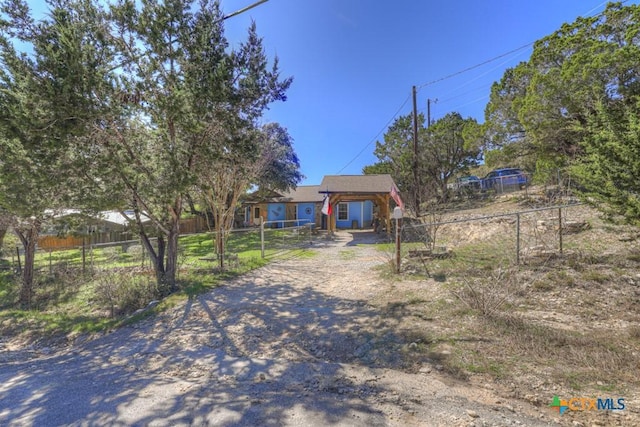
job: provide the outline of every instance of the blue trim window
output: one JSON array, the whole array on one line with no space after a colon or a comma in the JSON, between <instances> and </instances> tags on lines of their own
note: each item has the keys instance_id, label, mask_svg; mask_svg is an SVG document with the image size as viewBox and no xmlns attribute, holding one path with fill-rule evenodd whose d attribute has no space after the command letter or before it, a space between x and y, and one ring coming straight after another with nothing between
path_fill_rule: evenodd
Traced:
<instances>
[{"instance_id":1,"label":"blue trim window","mask_svg":"<svg viewBox=\"0 0 640 427\"><path fill-rule=\"evenodd\" d=\"M348 204L346 203L339 203L338 205L337 220L340 221L348 220Z\"/></svg>"}]
</instances>

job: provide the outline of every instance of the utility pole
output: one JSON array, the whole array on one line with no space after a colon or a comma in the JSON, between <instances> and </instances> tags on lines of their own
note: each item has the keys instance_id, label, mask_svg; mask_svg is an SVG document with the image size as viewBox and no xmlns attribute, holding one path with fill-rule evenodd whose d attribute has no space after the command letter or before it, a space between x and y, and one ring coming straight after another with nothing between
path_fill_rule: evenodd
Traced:
<instances>
[{"instance_id":1,"label":"utility pole","mask_svg":"<svg viewBox=\"0 0 640 427\"><path fill-rule=\"evenodd\" d=\"M420 189L419 185L418 162L418 125L417 102L417 97L416 86L414 85L412 89L413 103L413 134L414 156L413 162L414 184L414 202L416 217L420 217L420 200L419 193Z\"/></svg>"}]
</instances>

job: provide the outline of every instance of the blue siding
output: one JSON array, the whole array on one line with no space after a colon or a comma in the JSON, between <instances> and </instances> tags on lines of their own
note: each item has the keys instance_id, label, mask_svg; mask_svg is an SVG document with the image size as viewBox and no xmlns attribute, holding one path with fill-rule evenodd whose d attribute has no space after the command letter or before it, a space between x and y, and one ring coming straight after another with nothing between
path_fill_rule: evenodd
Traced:
<instances>
[{"instance_id":1,"label":"blue siding","mask_svg":"<svg viewBox=\"0 0 640 427\"><path fill-rule=\"evenodd\" d=\"M357 228L366 228L370 227L373 215L373 202L368 200L363 202L362 201L346 202L348 206L348 220L336 220L336 227L347 229L352 228L353 221L357 221ZM338 209L336 206L336 216Z\"/></svg>"},{"instance_id":2,"label":"blue siding","mask_svg":"<svg viewBox=\"0 0 640 427\"><path fill-rule=\"evenodd\" d=\"M286 220L286 211L284 203L269 203L267 206L268 211L267 214L267 221L271 221Z\"/></svg>"},{"instance_id":3,"label":"blue siding","mask_svg":"<svg viewBox=\"0 0 640 427\"><path fill-rule=\"evenodd\" d=\"M360 226L366 228L372 227L371 226L373 219L373 201L368 200L364 202L364 212L363 214L364 224Z\"/></svg>"},{"instance_id":4,"label":"blue siding","mask_svg":"<svg viewBox=\"0 0 640 427\"><path fill-rule=\"evenodd\" d=\"M297 205L298 219L303 221L299 223L302 224L311 223L315 221L315 203L300 203Z\"/></svg>"}]
</instances>

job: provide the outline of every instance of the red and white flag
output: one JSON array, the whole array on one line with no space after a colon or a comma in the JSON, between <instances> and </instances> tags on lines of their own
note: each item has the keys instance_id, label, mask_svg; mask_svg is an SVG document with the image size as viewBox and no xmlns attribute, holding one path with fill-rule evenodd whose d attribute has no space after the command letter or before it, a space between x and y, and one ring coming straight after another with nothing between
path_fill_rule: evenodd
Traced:
<instances>
[{"instance_id":1,"label":"red and white flag","mask_svg":"<svg viewBox=\"0 0 640 427\"><path fill-rule=\"evenodd\" d=\"M399 207L404 211L405 209L404 204L400 196L399 191L394 183L393 183L390 192L390 194L393 199L396 203L398 207Z\"/></svg>"},{"instance_id":2,"label":"red and white flag","mask_svg":"<svg viewBox=\"0 0 640 427\"><path fill-rule=\"evenodd\" d=\"M323 203L323 206L321 212L325 215L330 216L332 213L332 207L329 201L329 195L325 196Z\"/></svg>"}]
</instances>

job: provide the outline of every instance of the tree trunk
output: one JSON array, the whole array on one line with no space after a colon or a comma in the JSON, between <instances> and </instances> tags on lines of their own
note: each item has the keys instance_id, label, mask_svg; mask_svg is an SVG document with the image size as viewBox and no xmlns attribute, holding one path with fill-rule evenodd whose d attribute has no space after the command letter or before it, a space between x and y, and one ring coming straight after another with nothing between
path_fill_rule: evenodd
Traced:
<instances>
[{"instance_id":1,"label":"tree trunk","mask_svg":"<svg viewBox=\"0 0 640 427\"><path fill-rule=\"evenodd\" d=\"M21 241L25 252L24 265L22 272L22 282L19 294L19 302L22 307L27 309L31 308L33 289L34 273L35 255L40 225L37 223L32 225L24 231L15 230L15 233Z\"/></svg>"},{"instance_id":2,"label":"tree trunk","mask_svg":"<svg viewBox=\"0 0 640 427\"><path fill-rule=\"evenodd\" d=\"M225 241L224 235L225 230L220 217L218 215L216 226L216 246L218 258L219 267L220 271L224 271L225 265L224 267Z\"/></svg>"},{"instance_id":3,"label":"tree trunk","mask_svg":"<svg viewBox=\"0 0 640 427\"><path fill-rule=\"evenodd\" d=\"M168 296L175 287L175 271L171 272L168 267L170 263L169 259L169 252L172 250L167 251L167 244L164 236L160 235L157 239L157 248L152 244L151 239L146 232L142 231L139 233L142 243L146 250L153 266L156 280L156 284L158 292L158 297ZM167 255L167 260L165 265L165 255Z\"/></svg>"},{"instance_id":4,"label":"tree trunk","mask_svg":"<svg viewBox=\"0 0 640 427\"><path fill-rule=\"evenodd\" d=\"M7 231L7 228L2 226L0 226L0 253L2 253L3 241Z\"/></svg>"},{"instance_id":5,"label":"tree trunk","mask_svg":"<svg viewBox=\"0 0 640 427\"><path fill-rule=\"evenodd\" d=\"M165 279L165 284L166 290L169 294L175 292L177 288L178 252L179 222L177 220L173 225L167 238L166 250Z\"/></svg>"},{"instance_id":6,"label":"tree trunk","mask_svg":"<svg viewBox=\"0 0 640 427\"><path fill-rule=\"evenodd\" d=\"M178 214L171 215L169 222L159 223L157 225L158 234L157 241L157 247L154 247L142 221L140 214L136 212L136 224L141 241L148 253L155 272L158 297L165 297L177 290L178 249L180 230L180 218ZM176 201L176 208L172 212L181 212L181 198Z\"/></svg>"},{"instance_id":7,"label":"tree trunk","mask_svg":"<svg viewBox=\"0 0 640 427\"><path fill-rule=\"evenodd\" d=\"M442 199L441 199L443 203L447 203L449 200L449 192L447 186L447 180L442 180L440 183L440 187L442 195Z\"/></svg>"},{"instance_id":8,"label":"tree trunk","mask_svg":"<svg viewBox=\"0 0 640 427\"><path fill-rule=\"evenodd\" d=\"M167 285L166 284L167 281L166 272L165 256L166 252L166 241L163 235L159 235L157 238L157 251L155 255L155 259L154 266L156 278L157 287L160 298L169 294L166 290Z\"/></svg>"}]
</instances>

